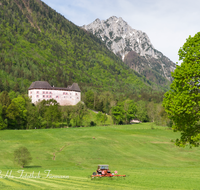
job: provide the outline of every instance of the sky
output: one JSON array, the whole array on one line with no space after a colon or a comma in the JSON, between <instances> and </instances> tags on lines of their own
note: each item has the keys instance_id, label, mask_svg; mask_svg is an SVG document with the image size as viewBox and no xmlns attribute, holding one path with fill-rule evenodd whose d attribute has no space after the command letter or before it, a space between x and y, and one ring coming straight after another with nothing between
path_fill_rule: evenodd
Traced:
<instances>
[{"instance_id":1,"label":"sky","mask_svg":"<svg viewBox=\"0 0 200 190\"><path fill-rule=\"evenodd\" d=\"M128 23L133 29L140 30L144 32L149 36L150 40L154 47L156 49L161 52L171 60L175 63L177 62L180 64L178 53L178 50L182 47L189 35L193 36L200 31L200 26L199 22L200 18L200 0L55 0L41 0L59 13L72 22L77 25L80 26L86 25L92 23L96 19L105 20L112 16L122 17L122 19Z\"/></svg>"}]
</instances>

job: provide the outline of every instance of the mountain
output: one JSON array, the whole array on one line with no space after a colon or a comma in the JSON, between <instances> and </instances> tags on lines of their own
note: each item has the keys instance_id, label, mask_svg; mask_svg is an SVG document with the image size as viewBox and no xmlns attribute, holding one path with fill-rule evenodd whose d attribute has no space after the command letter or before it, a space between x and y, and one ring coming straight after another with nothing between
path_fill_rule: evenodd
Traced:
<instances>
[{"instance_id":1,"label":"mountain","mask_svg":"<svg viewBox=\"0 0 200 190\"><path fill-rule=\"evenodd\" d=\"M138 92L142 89L152 90L152 88L159 89L159 87L147 80L142 76L131 70L113 53L108 50L104 43L92 34L77 26L52 9L43 2L39 0L1 0L0 5L0 90L27 92L27 90L31 83L35 81L48 81L53 86L66 87L74 82L79 84L83 93L89 89L100 91L108 91L125 94Z\"/></svg>"},{"instance_id":2,"label":"mountain","mask_svg":"<svg viewBox=\"0 0 200 190\"><path fill-rule=\"evenodd\" d=\"M169 59L160 52L154 48L147 34L139 30L132 29L121 17L117 18L115 15L106 20L102 20L98 19L91 23L92 24L81 26L86 30L90 32L95 35L103 41L104 41L107 47L114 53L120 57L125 64L139 73L145 76L147 79L162 85L163 84L168 84L167 80L172 82L171 72L173 72L175 68L175 64Z\"/></svg>"},{"instance_id":3,"label":"mountain","mask_svg":"<svg viewBox=\"0 0 200 190\"><path fill-rule=\"evenodd\" d=\"M152 94L156 91L164 91L168 89L169 85L161 86L156 84L148 80L144 77L124 64L120 58L116 56L113 52L109 51L104 42L89 32L77 26L65 18L43 2L39 0L1 0L0 5L0 91L4 90L9 91L13 90L22 93L26 93L29 86L35 81L48 81L51 86L66 87L74 83L78 83L83 93L89 90L96 91L100 93L109 91L118 97L128 96L136 97L141 91ZM148 94L144 94L148 98Z\"/></svg>"}]
</instances>

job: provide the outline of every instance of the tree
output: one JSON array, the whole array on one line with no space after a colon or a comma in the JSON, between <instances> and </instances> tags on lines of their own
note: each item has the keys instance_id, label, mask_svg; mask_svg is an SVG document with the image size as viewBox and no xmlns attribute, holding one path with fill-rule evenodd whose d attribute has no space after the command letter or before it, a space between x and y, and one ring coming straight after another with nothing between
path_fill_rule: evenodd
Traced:
<instances>
[{"instance_id":1,"label":"tree","mask_svg":"<svg viewBox=\"0 0 200 190\"><path fill-rule=\"evenodd\" d=\"M158 114L157 113L157 104L156 104L153 102L149 102L147 105L147 113L149 117L150 121L154 122L155 121Z\"/></svg>"},{"instance_id":2,"label":"tree","mask_svg":"<svg viewBox=\"0 0 200 190\"><path fill-rule=\"evenodd\" d=\"M17 82L14 87L14 91L16 92L20 92L20 87L18 83L19 82Z\"/></svg>"},{"instance_id":3,"label":"tree","mask_svg":"<svg viewBox=\"0 0 200 190\"><path fill-rule=\"evenodd\" d=\"M26 107L25 105L27 112L27 117L26 128L30 129L39 128L40 126L39 114L37 110L37 107L35 105L31 103L31 99L29 97L25 97Z\"/></svg>"},{"instance_id":4,"label":"tree","mask_svg":"<svg viewBox=\"0 0 200 190\"><path fill-rule=\"evenodd\" d=\"M87 91L85 94L85 103L88 108L93 109L94 109L94 92L92 91Z\"/></svg>"},{"instance_id":5,"label":"tree","mask_svg":"<svg viewBox=\"0 0 200 190\"><path fill-rule=\"evenodd\" d=\"M6 80L5 90L8 92L10 91L10 85L8 81Z\"/></svg>"},{"instance_id":6,"label":"tree","mask_svg":"<svg viewBox=\"0 0 200 190\"><path fill-rule=\"evenodd\" d=\"M104 125L105 125L105 121L106 122L108 118L106 114L104 114L103 113L102 118L101 120Z\"/></svg>"},{"instance_id":7,"label":"tree","mask_svg":"<svg viewBox=\"0 0 200 190\"><path fill-rule=\"evenodd\" d=\"M131 119L134 119L136 116L137 109L135 104L133 100L127 100L122 104L124 104L123 109L124 107L125 116L125 120L127 124L130 124Z\"/></svg>"},{"instance_id":8,"label":"tree","mask_svg":"<svg viewBox=\"0 0 200 190\"><path fill-rule=\"evenodd\" d=\"M112 107L111 111L113 120L115 124L122 124L124 119L124 111L122 107L123 106L118 105L113 107Z\"/></svg>"},{"instance_id":9,"label":"tree","mask_svg":"<svg viewBox=\"0 0 200 190\"><path fill-rule=\"evenodd\" d=\"M22 146L20 147L14 151L14 162L21 167L24 168L24 166L30 163L32 159L31 155L27 148Z\"/></svg>"},{"instance_id":10,"label":"tree","mask_svg":"<svg viewBox=\"0 0 200 190\"><path fill-rule=\"evenodd\" d=\"M27 120L27 111L25 107L26 103L24 98L22 96L18 96L18 97L13 99L8 107L6 111L6 116L8 119L8 125L9 125L13 128L24 128Z\"/></svg>"},{"instance_id":11,"label":"tree","mask_svg":"<svg viewBox=\"0 0 200 190\"><path fill-rule=\"evenodd\" d=\"M107 115L99 111L96 116L97 121L100 121L101 125L103 122L104 126L107 119L108 119Z\"/></svg>"},{"instance_id":12,"label":"tree","mask_svg":"<svg viewBox=\"0 0 200 190\"><path fill-rule=\"evenodd\" d=\"M62 121L67 123L67 126L71 126L70 122L72 118L73 112L73 107L71 106L62 106Z\"/></svg>"},{"instance_id":13,"label":"tree","mask_svg":"<svg viewBox=\"0 0 200 190\"><path fill-rule=\"evenodd\" d=\"M7 91L3 91L0 96L0 103L3 107L2 108L2 116L5 120L6 116L6 111L11 102L11 100L9 96Z\"/></svg>"},{"instance_id":14,"label":"tree","mask_svg":"<svg viewBox=\"0 0 200 190\"><path fill-rule=\"evenodd\" d=\"M4 86L1 79L0 80L0 92L4 91Z\"/></svg>"},{"instance_id":15,"label":"tree","mask_svg":"<svg viewBox=\"0 0 200 190\"><path fill-rule=\"evenodd\" d=\"M137 105L137 110L136 115L137 119L138 119L143 122L148 122L149 120L149 118L147 114L147 105L146 107L147 103L144 101L141 100L136 103Z\"/></svg>"},{"instance_id":16,"label":"tree","mask_svg":"<svg viewBox=\"0 0 200 190\"><path fill-rule=\"evenodd\" d=\"M189 143L192 146L199 146L200 134L200 83L200 31L193 37L189 36L184 45L180 48L179 53L179 60L183 60L180 66L178 64L172 76L174 80L171 85L171 89L166 93L164 98L163 105L169 117L174 123L173 127L174 131L181 131L181 138L176 140L176 144L179 146L184 146Z\"/></svg>"},{"instance_id":17,"label":"tree","mask_svg":"<svg viewBox=\"0 0 200 190\"><path fill-rule=\"evenodd\" d=\"M46 110L44 114L44 118L47 122L47 126L50 127L57 122L60 121L61 117L61 112L59 103L55 100L53 99L48 100L46 101L47 105Z\"/></svg>"},{"instance_id":18,"label":"tree","mask_svg":"<svg viewBox=\"0 0 200 190\"><path fill-rule=\"evenodd\" d=\"M77 127L82 125L84 115L87 113L87 109L85 105L85 104L82 103L82 102L78 102L80 103L77 103L77 105L73 106L73 114L72 118L74 122L74 126L78 126Z\"/></svg>"},{"instance_id":19,"label":"tree","mask_svg":"<svg viewBox=\"0 0 200 190\"><path fill-rule=\"evenodd\" d=\"M1 130L7 127L7 119L4 120L3 115L2 117L3 107L0 103L0 130Z\"/></svg>"}]
</instances>

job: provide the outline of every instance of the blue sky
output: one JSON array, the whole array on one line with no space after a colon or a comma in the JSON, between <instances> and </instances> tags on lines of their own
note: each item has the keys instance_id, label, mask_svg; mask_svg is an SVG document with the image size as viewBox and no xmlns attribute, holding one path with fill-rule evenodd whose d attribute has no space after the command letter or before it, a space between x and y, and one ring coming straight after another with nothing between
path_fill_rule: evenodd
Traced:
<instances>
[{"instance_id":1,"label":"blue sky","mask_svg":"<svg viewBox=\"0 0 200 190\"><path fill-rule=\"evenodd\" d=\"M41 0L52 8L61 14L67 19L79 26L86 25L92 22L97 18L101 20L105 20L112 16L122 17L132 28L145 32L149 37L154 47L174 62L178 62L178 51L180 47L184 44L189 35L193 36L200 31L200 26L199 22L200 18L200 0L55 0Z\"/></svg>"}]
</instances>

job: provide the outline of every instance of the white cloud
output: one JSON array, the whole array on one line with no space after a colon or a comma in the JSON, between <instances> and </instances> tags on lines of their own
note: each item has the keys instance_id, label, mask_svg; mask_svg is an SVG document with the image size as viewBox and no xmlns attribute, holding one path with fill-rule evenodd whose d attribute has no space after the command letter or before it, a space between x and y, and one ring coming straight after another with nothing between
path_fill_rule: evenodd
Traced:
<instances>
[{"instance_id":1,"label":"white cloud","mask_svg":"<svg viewBox=\"0 0 200 190\"><path fill-rule=\"evenodd\" d=\"M99 0L56 0L58 1L50 0L42 0L58 12L65 16L67 19L80 26L91 23L97 18L104 20L112 16L122 17L133 29L141 30L147 34L155 48L171 59L172 61L177 62L178 60L178 50L184 43L189 36L194 34L200 31L200 27L199 23L200 13L199 9L200 5L200 1L198 0L152 0Z\"/></svg>"}]
</instances>

